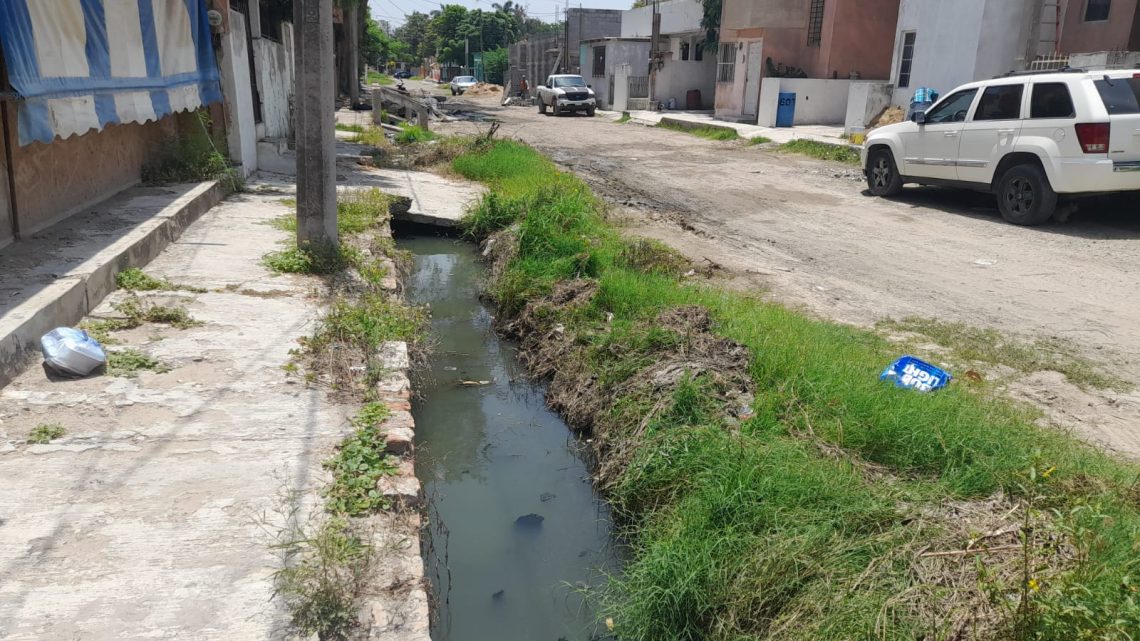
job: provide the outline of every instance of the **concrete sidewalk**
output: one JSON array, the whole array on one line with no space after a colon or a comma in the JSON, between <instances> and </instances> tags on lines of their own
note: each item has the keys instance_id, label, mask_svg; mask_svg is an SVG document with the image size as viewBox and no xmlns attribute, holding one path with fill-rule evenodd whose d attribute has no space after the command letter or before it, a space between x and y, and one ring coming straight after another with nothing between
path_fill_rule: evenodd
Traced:
<instances>
[{"instance_id":1,"label":"concrete sidewalk","mask_svg":"<svg viewBox=\"0 0 1140 641\"><path fill-rule=\"evenodd\" d=\"M777 143L785 143L798 139L802 139L831 144L850 146L858 149L860 145L851 145L843 136L844 126L804 125L787 128L772 128L715 119L711 113L675 111L629 111L631 122L655 127L664 118L709 125L732 128L743 138L765 137Z\"/></svg>"},{"instance_id":2,"label":"concrete sidewalk","mask_svg":"<svg viewBox=\"0 0 1140 641\"><path fill-rule=\"evenodd\" d=\"M0 639L11 641L97 639L171 639L232 641L285 639L288 617L271 597L273 571L281 566L262 521L268 517L271 530L286 520L276 511L284 494L314 497L328 477L320 464L352 429L347 419L354 410L283 370L302 337L310 335L320 313L322 281L312 277L272 275L262 264L262 255L280 247L289 235L267 223L291 210L280 202L287 193L255 183L205 214L146 268L147 273L208 290L204 293L149 292L145 299L186 308L201 325L183 330L151 323L113 335L123 343L109 349L133 348L162 363L169 372L142 371L133 376L101 375L79 380L50 380L39 366L28 369L0 392ZM401 614L400 626L416 623L421 632L373 630L374 638L426 639L426 594L414 588L423 580L418 545L400 547L402 541L415 540L415 528L390 527L400 536L378 548L396 556L380 589L386 599L409 598L411 605L390 605L389 614ZM43 424L60 424L67 434L47 444L25 444L29 432ZM126 294L116 290L93 313L112 316L111 304ZM379 523L405 516L380 514Z\"/></svg>"}]
</instances>

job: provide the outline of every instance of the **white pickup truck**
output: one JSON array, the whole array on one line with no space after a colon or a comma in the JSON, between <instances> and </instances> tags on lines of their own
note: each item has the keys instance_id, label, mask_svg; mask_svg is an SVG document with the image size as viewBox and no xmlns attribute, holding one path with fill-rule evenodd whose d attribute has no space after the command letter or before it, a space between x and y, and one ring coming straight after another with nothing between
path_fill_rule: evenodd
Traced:
<instances>
[{"instance_id":1,"label":"white pickup truck","mask_svg":"<svg viewBox=\"0 0 1140 641\"><path fill-rule=\"evenodd\" d=\"M596 109L596 99L593 90L580 75L552 75L547 78L546 83L536 88L539 113L546 114L548 106L556 116L569 111L586 111L588 116L594 116Z\"/></svg>"}]
</instances>

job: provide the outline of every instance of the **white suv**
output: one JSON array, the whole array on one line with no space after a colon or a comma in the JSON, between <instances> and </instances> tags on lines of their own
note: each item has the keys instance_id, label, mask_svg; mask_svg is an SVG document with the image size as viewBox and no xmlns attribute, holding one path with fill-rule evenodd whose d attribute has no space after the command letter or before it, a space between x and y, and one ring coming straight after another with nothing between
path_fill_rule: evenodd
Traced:
<instances>
[{"instance_id":1,"label":"white suv","mask_svg":"<svg viewBox=\"0 0 1140 641\"><path fill-rule=\"evenodd\" d=\"M905 183L962 187L996 194L1001 215L1011 223L1026 225L1042 224L1053 215L1059 198L1140 190L1140 71L1067 71L1009 76L964 85L947 94L924 113L916 113L911 121L877 128L868 135L861 155L870 192L878 197L898 195Z\"/></svg>"}]
</instances>

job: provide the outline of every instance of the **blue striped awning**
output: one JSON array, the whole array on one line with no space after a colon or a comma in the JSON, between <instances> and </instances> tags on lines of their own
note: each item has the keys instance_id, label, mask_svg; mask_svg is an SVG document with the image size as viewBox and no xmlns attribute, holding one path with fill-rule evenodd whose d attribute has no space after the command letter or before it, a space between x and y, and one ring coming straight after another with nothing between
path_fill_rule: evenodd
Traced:
<instances>
[{"instance_id":1,"label":"blue striped awning","mask_svg":"<svg viewBox=\"0 0 1140 641\"><path fill-rule=\"evenodd\" d=\"M212 45L205 0L0 0L0 33L10 84L19 97L19 141L21 145L64 138L117 123L141 123L222 100L219 76Z\"/></svg>"}]
</instances>

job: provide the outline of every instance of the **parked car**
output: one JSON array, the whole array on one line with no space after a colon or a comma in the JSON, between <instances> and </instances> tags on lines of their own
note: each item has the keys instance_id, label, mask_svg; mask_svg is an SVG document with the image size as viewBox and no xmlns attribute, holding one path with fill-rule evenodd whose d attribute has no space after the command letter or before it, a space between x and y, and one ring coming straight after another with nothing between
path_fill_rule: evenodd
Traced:
<instances>
[{"instance_id":1,"label":"parked car","mask_svg":"<svg viewBox=\"0 0 1140 641\"><path fill-rule=\"evenodd\" d=\"M539 114L545 114L549 106L556 116L568 111L585 111L587 115L593 117L596 110L596 98L592 89L580 75L552 75L547 78L546 83L535 88L538 100Z\"/></svg>"},{"instance_id":2,"label":"parked car","mask_svg":"<svg viewBox=\"0 0 1140 641\"><path fill-rule=\"evenodd\" d=\"M456 76L451 79L450 83L450 87L452 95L462 94L469 88L478 83L474 76Z\"/></svg>"},{"instance_id":3,"label":"parked car","mask_svg":"<svg viewBox=\"0 0 1140 641\"><path fill-rule=\"evenodd\" d=\"M882 127L870 132L863 145L862 160L870 194L889 197L899 194L906 183L960 187L996 194L1001 215L1013 224L1034 225L1047 221L1054 213L1059 199L1140 190L1140 71L1066 71L1006 76L962 85L939 99L928 111L915 113L910 121Z\"/></svg>"},{"instance_id":4,"label":"parked car","mask_svg":"<svg viewBox=\"0 0 1140 641\"><path fill-rule=\"evenodd\" d=\"M399 79L408 79L412 77L412 72L408 70L397 70L393 75L394 78Z\"/></svg>"}]
</instances>

